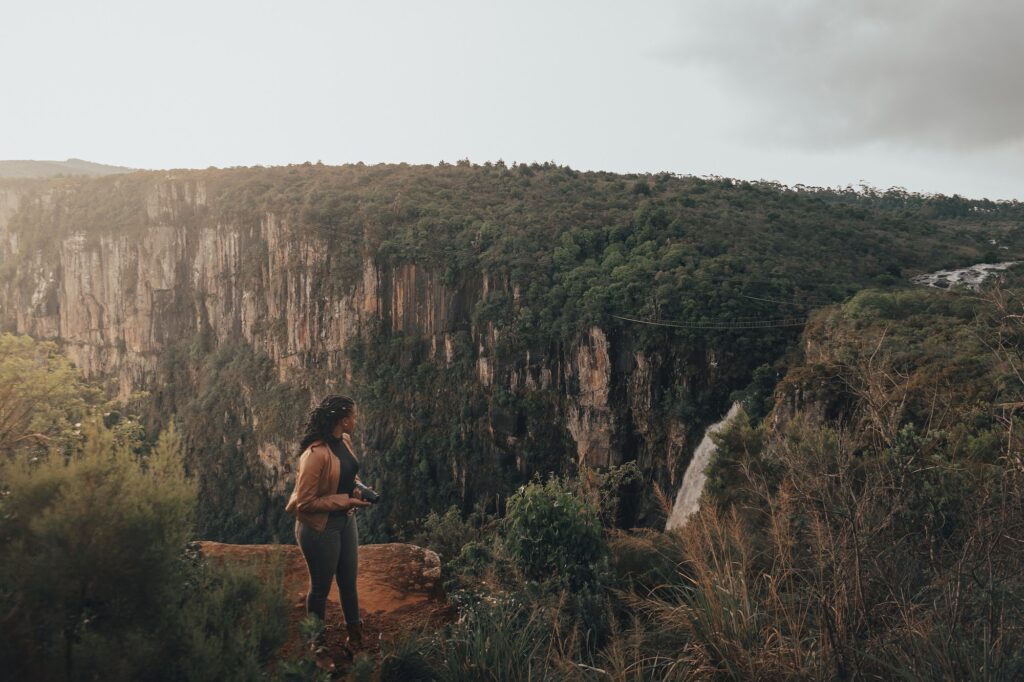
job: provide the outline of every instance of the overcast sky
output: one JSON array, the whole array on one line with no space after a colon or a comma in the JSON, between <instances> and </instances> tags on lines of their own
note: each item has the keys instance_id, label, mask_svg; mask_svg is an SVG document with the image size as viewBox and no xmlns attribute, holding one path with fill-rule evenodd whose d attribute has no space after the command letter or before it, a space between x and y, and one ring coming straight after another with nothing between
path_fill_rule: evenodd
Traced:
<instances>
[{"instance_id":1,"label":"overcast sky","mask_svg":"<svg viewBox=\"0 0 1024 682\"><path fill-rule=\"evenodd\" d=\"M554 161L580 169L677 173L775 180L788 184L902 186L909 190L1024 200L1024 3L1017 0L881 0L473 1L217 0L50 2L43 0L0 0L0 159L64 159L70 157L145 168L356 162Z\"/></svg>"}]
</instances>

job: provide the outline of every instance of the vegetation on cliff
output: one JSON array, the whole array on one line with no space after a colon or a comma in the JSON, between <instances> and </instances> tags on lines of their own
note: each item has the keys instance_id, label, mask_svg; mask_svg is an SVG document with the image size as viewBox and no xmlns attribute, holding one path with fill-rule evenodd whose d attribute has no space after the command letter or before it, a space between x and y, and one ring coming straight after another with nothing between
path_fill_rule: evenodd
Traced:
<instances>
[{"instance_id":1,"label":"vegetation on cliff","mask_svg":"<svg viewBox=\"0 0 1024 682\"><path fill-rule=\"evenodd\" d=\"M191 470L210 485L201 497L200 525L203 536L230 542L289 538L281 490L272 492L254 452L271 440L289 463L303 403L331 389L349 392L365 407L361 424L366 452L366 479L387 493L366 524L366 539L395 539L424 514L456 504L465 513L482 500L499 512L506 497L536 473L573 474L580 456L566 426L570 411L589 401L594 391L566 373L581 339L596 326L608 341L608 416L613 460L638 461L646 483L669 484L685 460L687 443L724 412L734 392L753 385L751 397L769 392L777 374L770 367L796 343L800 325L743 328L741 321L804 317L809 310L845 299L866 285L895 286L919 271L1018 256L1024 243L1024 208L1020 204L885 191L827 190L711 178L583 172L551 164L468 164L320 166L136 173L102 178L43 180L28 189L8 227L26 252L46 254L75 232L86 249L107 237L144 235L160 226L176 228L183 243L197 249L199 227L239 234L240 264L230 283L258 300L266 295L270 278L306 284L312 301L334 301L355 291L369 261L381 274L414 265L432 278L454 310L429 333L385 319L369 320L344 351L352 377L326 376L323 367L338 366L329 349L315 345L291 357L288 384L273 377L287 349L287 321L264 316L254 322L254 347L211 342L237 332L212 334L202 301L209 292L182 288L155 314L167 327L157 372L148 379L155 401L132 406L153 434L174 415L181 417ZM271 219L280 227L280 240L327 256L272 265L263 231ZM28 302L39 284L37 271L5 261L1 278ZM623 512L622 524L657 524L655 500L646 494ZM642 361L650 375L639 399L629 391ZM331 324L324 306L311 306L321 331ZM683 324L680 328L643 325L616 316ZM5 309L2 324L12 327L13 310Z\"/></svg>"},{"instance_id":2,"label":"vegetation on cliff","mask_svg":"<svg viewBox=\"0 0 1024 682\"><path fill-rule=\"evenodd\" d=\"M996 288L980 296L934 291L866 292L816 315L785 379L773 394L774 410L763 419L741 418L720 435L702 507L683 527L668 531L604 528L595 543L566 542L566 534L538 533L525 556L501 529L518 528L543 515L545 528L587 525L613 496L600 493L592 478L529 485L501 520L465 522L460 533L456 517L428 517L422 539L444 548L453 536L463 538L463 549L450 567L448 584L464 616L439 635L424 634L394 648L378 679L389 680L387 670L416 670L419 680L515 679L527 669L531 679L737 679L1019 679L1024 672L1024 582L1018 569L1024 557L1024 473L1020 410L1024 402L1024 289ZM538 554L564 563L539 576L532 557ZM591 577L586 587L567 585L565 578L582 569ZM595 571L594 557L606 552L612 561Z\"/></svg>"}]
</instances>

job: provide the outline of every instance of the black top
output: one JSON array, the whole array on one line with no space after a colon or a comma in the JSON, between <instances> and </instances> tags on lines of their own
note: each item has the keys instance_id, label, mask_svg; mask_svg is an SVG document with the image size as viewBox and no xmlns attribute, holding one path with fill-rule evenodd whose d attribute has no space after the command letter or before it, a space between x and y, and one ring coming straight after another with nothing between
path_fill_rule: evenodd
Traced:
<instances>
[{"instance_id":1,"label":"black top","mask_svg":"<svg viewBox=\"0 0 1024 682\"><path fill-rule=\"evenodd\" d=\"M359 469L359 463L343 439L330 436L325 440L334 454L339 460L341 471L338 484L337 493L351 495L355 487L355 477ZM347 514L346 510L334 510L329 515L336 516Z\"/></svg>"}]
</instances>

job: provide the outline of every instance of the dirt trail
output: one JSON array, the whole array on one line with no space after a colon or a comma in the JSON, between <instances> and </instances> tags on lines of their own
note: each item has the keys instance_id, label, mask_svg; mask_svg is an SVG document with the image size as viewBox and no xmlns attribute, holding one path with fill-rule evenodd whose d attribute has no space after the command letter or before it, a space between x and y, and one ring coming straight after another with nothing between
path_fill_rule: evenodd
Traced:
<instances>
[{"instance_id":1,"label":"dirt trail","mask_svg":"<svg viewBox=\"0 0 1024 682\"><path fill-rule=\"evenodd\" d=\"M440 583L441 566L436 553L411 544L389 543L364 545L359 548L358 588L361 614L364 622L364 643L356 652L367 651L375 655L379 653L381 641L390 641L420 627L441 627L452 618L452 612ZM232 561L268 564L278 556L285 561L284 588L290 604L289 637L279 653L282 658L291 659L301 657L303 650L297 623L305 616L305 598L308 587L307 567L296 545L236 545L204 541L199 543L204 556ZM343 644L346 635L337 587L334 582L328 600L326 614L328 644L338 669L336 677L343 676L351 661Z\"/></svg>"}]
</instances>

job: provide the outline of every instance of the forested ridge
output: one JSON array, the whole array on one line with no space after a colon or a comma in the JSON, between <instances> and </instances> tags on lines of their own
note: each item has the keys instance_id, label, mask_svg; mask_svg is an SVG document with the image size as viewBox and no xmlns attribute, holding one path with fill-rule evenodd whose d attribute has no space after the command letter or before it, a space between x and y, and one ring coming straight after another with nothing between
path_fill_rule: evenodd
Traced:
<instances>
[{"instance_id":1,"label":"forested ridge","mask_svg":"<svg viewBox=\"0 0 1024 682\"><path fill-rule=\"evenodd\" d=\"M352 294L363 278L368 260L382 273L413 264L450 297L452 310L429 335L369 319L344 348L351 379L324 376L325 351L288 349L289 318L262 316L250 329L255 344L218 341L199 306L211 292L175 292L164 317L175 322L156 352L157 365L141 398L129 407L155 435L171 418L180 419L193 470L205 474L199 524L208 538L248 541L288 536L280 495L260 492L261 468L246 459L260 442L276 438L286 459L305 405L329 384L353 394L364 406L368 474L390 494L368 530L368 537L395 538L424 513L456 503L466 511L479 502L496 503L536 472L572 472L579 459L564 420L577 405L582 429L613 431L607 445L610 463L636 460L645 476L621 522L656 524L650 483L673 486L700 431L721 415L738 392L765 392L785 370L777 361L795 344L808 311L849 297L864 286L902 287L911 274L978 262L1014 259L1024 245L1024 205L865 188L838 190L660 174L632 175L580 171L552 164L318 166L134 173L93 179L66 178L7 184L21 198L6 230L19 246L0 261L0 280L8 285L3 327L15 329L14 308L30 304L44 271L24 265L26 253L55 264L66 241L102 260L109 240L126 237L144 244L151 231L170 225L191 245L200 229L239 233L240 251L230 286L259 294L273 277L290 278L304 268L312 298L330 302ZM608 343L607 407L586 405L594 391L563 369L578 362L576 348L594 327ZM262 228L270 216L281 223L282 239L325 255L321 261L272 262ZM279 382L277 368L287 354L298 354L304 372ZM104 339L109 357L132 355L121 337ZM452 361L439 361L440 337L450 346ZM134 274L116 284L133 290L143 285ZM482 382L481 357L496 379ZM641 324L624 318L680 325L670 327ZM601 418L584 424L588 408ZM636 384L646 362L647 384ZM538 379L545 370L553 376L545 386ZM323 326L333 322L317 309Z\"/></svg>"},{"instance_id":2,"label":"forested ridge","mask_svg":"<svg viewBox=\"0 0 1024 682\"><path fill-rule=\"evenodd\" d=\"M28 204L12 221L11 230L50 239L75 232L91 235L128 233L162 221L146 214L145 200L152 186L166 179L202 181L206 204L173 219L194 224L247 223L271 212L286 220L293 231L320 235L337 259L362 247L386 263L418 262L436 269L451 280L472 267L508 273L514 281L531 284L523 289L524 304L537 312L564 311L564 319L552 319L556 331L574 333L573 323L597 321L599 313L626 312L669 318L714 312L731 313L734 309L692 305L719 302L744 289L708 287L725 279L772 296L812 293L820 297L844 295L874 279L885 284L907 272L1006 259L991 240L1012 248L1022 236L1024 204L866 188L841 190L664 174L632 175L579 171L557 165L460 165L298 166L197 171L140 172L97 179L64 178L46 181L6 181L48 201ZM684 282L699 285L692 302L675 300L673 286Z\"/></svg>"}]
</instances>

